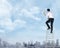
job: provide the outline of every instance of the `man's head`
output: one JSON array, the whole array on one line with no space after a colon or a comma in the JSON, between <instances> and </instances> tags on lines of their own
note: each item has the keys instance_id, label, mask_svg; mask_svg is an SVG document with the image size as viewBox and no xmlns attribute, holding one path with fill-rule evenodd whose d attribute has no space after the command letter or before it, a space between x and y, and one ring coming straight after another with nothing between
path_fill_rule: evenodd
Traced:
<instances>
[{"instance_id":1,"label":"man's head","mask_svg":"<svg viewBox=\"0 0 60 48\"><path fill-rule=\"evenodd\" d=\"M47 11L50 12L50 9L48 7Z\"/></svg>"}]
</instances>

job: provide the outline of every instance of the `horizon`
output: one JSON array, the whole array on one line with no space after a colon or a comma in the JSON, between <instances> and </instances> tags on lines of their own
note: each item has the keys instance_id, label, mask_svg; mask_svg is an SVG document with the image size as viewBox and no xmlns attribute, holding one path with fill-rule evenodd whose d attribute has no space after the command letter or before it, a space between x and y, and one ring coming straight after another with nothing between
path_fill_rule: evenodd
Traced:
<instances>
[{"instance_id":1,"label":"horizon","mask_svg":"<svg viewBox=\"0 0 60 48\"><path fill-rule=\"evenodd\" d=\"M41 45L48 43L52 43L57 44L58 43L60 47L60 40L58 39L52 42L53 41L50 42L49 40L48 42L44 40L43 42L39 41L34 41L22 42L17 42L13 43L15 42L11 43L0 38L1 45L3 42L4 44L4 42L8 44L13 45L18 44L16 43L23 45L24 43L28 44L32 44L39 43Z\"/></svg>"}]
</instances>

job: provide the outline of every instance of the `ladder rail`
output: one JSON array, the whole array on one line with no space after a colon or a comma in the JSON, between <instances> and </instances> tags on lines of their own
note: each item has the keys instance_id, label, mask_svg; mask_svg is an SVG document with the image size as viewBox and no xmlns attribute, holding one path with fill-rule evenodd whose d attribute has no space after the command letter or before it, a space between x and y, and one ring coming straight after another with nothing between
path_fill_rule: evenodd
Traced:
<instances>
[{"instance_id":1,"label":"ladder rail","mask_svg":"<svg viewBox=\"0 0 60 48\"><path fill-rule=\"evenodd\" d=\"M46 44L45 48L49 48L47 47L52 48L50 47L54 48L54 33L50 33L50 30L47 30L46 33ZM47 42L48 43L49 41L52 45L53 46L48 46Z\"/></svg>"}]
</instances>

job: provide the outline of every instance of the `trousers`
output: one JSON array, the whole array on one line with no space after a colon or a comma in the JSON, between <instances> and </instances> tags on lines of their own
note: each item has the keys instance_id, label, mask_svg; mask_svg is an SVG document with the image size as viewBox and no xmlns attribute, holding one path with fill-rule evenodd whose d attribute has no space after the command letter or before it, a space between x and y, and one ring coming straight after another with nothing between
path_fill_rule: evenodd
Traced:
<instances>
[{"instance_id":1,"label":"trousers","mask_svg":"<svg viewBox=\"0 0 60 48\"><path fill-rule=\"evenodd\" d=\"M48 18L48 20L46 22L47 27L51 29L51 34L53 30L53 26L54 18ZM50 22L50 26L49 24Z\"/></svg>"}]
</instances>

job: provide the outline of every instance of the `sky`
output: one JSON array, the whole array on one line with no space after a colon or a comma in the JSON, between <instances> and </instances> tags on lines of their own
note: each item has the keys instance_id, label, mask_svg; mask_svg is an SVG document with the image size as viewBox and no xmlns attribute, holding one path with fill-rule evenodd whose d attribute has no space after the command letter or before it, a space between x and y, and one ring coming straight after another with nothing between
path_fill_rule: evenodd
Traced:
<instances>
[{"instance_id":1,"label":"sky","mask_svg":"<svg viewBox=\"0 0 60 48\"><path fill-rule=\"evenodd\" d=\"M50 8L52 13L53 13L54 19L54 31L53 29L54 35L54 40L59 39L60 39L59 35L60 37L60 21L59 23L60 17L60 0L0 0L0 38L2 38L2 39L7 41L11 43L22 42L26 42L31 41L35 42L36 41L42 42L45 41L46 31L47 31L46 28L47 28L45 23L47 19L46 18L43 14L43 11L47 9L48 8Z\"/></svg>"}]
</instances>

